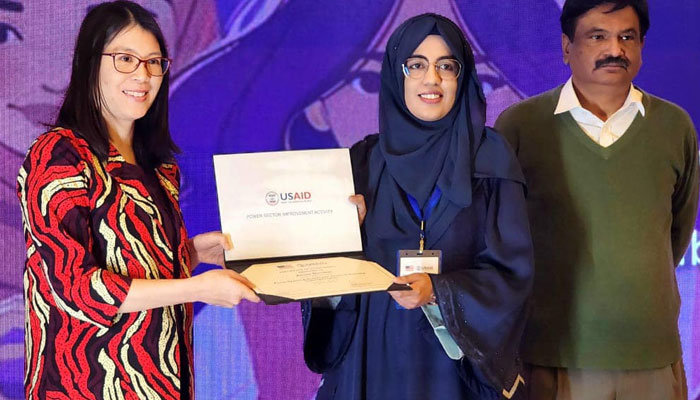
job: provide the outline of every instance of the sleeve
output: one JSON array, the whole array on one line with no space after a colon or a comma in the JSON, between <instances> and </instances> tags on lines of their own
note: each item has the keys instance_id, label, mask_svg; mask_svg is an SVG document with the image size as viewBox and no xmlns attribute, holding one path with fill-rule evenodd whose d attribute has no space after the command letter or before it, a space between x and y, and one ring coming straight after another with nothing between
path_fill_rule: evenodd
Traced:
<instances>
[{"instance_id":1,"label":"sleeve","mask_svg":"<svg viewBox=\"0 0 700 400\"><path fill-rule=\"evenodd\" d=\"M175 162L162 164L158 167L158 171L166 180L160 180L160 184L165 188L164 192L171 206L174 213L173 217L177 221L173 221L175 225L179 230L178 234L181 239L177 247L179 262L187 267L182 269L187 276L191 276L193 271L197 266L192 264L192 257L195 251L193 247L192 239L189 235L184 222L184 219L180 205L181 172L179 166Z\"/></svg>"},{"instance_id":2,"label":"sleeve","mask_svg":"<svg viewBox=\"0 0 700 400\"><path fill-rule=\"evenodd\" d=\"M470 364L463 366L472 370L497 388L511 388L518 379L518 350L527 315L529 295L531 291L533 274L533 252L525 201L523 185L514 181L494 178L489 180L490 194L488 201L484 233L484 249L476 255L473 264L461 270L446 274L431 276L438 304L448 331L466 357L461 362Z\"/></svg>"},{"instance_id":3,"label":"sleeve","mask_svg":"<svg viewBox=\"0 0 700 400\"><path fill-rule=\"evenodd\" d=\"M684 168L676 183L672 199L672 215L671 238L674 261L674 265L678 265L682 259L691 239L695 225L698 207L698 187L699 183L698 150L697 134L689 117L687 117L689 126L688 128L689 132L685 139L684 147L685 161Z\"/></svg>"},{"instance_id":4,"label":"sleeve","mask_svg":"<svg viewBox=\"0 0 700 400\"><path fill-rule=\"evenodd\" d=\"M304 343L303 348L305 361L310 370L316 373L322 373L333 368L341 362L352 341L357 323L360 295L341 296L340 302L334 308L324 307L314 307L311 300L301 302L302 316L302 321L304 329Z\"/></svg>"},{"instance_id":5,"label":"sleeve","mask_svg":"<svg viewBox=\"0 0 700 400\"><path fill-rule=\"evenodd\" d=\"M79 156L76 148L64 137L49 134L39 139L31 148L20 171L18 179L18 194L21 205L25 234L36 265L33 273L46 275L41 280L47 282L57 307L72 317L91 323L103 328L110 326L127 294L132 279L100 268L91 251L94 243L93 230L90 221L91 201L88 195L90 176L87 165Z\"/></svg>"},{"instance_id":6,"label":"sleeve","mask_svg":"<svg viewBox=\"0 0 700 400\"><path fill-rule=\"evenodd\" d=\"M305 361L310 370L317 373L322 373L333 368L342 361L352 341L358 320L361 299L361 295L350 295L325 300L305 301L301 302L302 320L304 331L304 355ZM377 141L377 135L370 135L353 146L350 151L356 193L365 195L366 201L368 201L367 184L369 177L368 163L369 153ZM367 242L364 229L361 229L363 242Z\"/></svg>"}]
</instances>

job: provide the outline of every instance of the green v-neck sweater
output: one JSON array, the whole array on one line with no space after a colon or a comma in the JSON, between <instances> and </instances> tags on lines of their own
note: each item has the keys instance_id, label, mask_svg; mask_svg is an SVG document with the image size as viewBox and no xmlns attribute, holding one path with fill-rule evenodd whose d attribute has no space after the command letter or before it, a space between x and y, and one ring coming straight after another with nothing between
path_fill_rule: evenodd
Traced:
<instances>
[{"instance_id":1,"label":"green v-neck sweater","mask_svg":"<svg viewBox=\"0 0 700 400\"><path fill-rule=\"evenodd\" d=\"M532 314L523 339L522 356L526 362L544 366L598 369L636 369L657 368L669 365L681 357L680 342L677 324L680 302L674 269L682 258L692 236L698 203L698 148L695 130L688 114L681 108L643 92L646 117L639 113L625 134L606 149L591 140L580 128L569 112L553 115L562 89L559 87L517 104L503 112L496 123L496 129L506 137L516 152L526 177L528 188L527 202L535 253L535 273Z\"/></svg>"}]
</instances>

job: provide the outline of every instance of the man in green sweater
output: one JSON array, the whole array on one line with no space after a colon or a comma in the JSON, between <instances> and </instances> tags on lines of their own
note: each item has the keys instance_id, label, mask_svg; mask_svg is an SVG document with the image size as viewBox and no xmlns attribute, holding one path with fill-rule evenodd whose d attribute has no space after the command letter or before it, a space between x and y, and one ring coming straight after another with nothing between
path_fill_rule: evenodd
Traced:
<instances>
[{"instance_id":1,"label":"man in green sweater","mask_svg":"<svg viewBox=\"0 0 700 400\"><path fill-rule=\"evenodd\" d=\"M518 156L528 183L528 207L535 251L535 277L532 314L523 340L522 355L530 375L526 382L530 399L660 400L687 399L677 322L680 303L674 268L681 261L692 234L698 206L698 148L695 130L688 114L679 107L642 91L631 83L641 67L641 53L649 23L646 0L566 0L561 16L563 57L573 74L566 84L510 107L499 117L495 127L508 139Z\"/></svg>"}]
</instances>

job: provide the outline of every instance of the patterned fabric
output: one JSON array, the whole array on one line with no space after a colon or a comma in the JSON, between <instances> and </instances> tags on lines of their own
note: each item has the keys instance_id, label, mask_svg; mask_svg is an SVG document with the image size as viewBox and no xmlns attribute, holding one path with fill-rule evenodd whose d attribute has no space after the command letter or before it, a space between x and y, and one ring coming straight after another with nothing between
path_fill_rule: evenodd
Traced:
<instances>
[{"instance_id":1,"label":"patterned fabric","mask_svg":"<svg viewBox=\"0 0 700 400\"><path fill-rule=\"evenodd\" d=\"M190 276L190 256L186 243L187 236L178 203L179 171L175 164L163 164L154 171L162 188L162 196L170 201L169 209L159 208L147 186L134 170L143 170L126 162L112 146L107 162L100 162L84 140L69 130L57 129L41 135L31 147L18 176L17 190L21 205L28 258L24 275L24 290L26 306L25 337L25 393L27 398L78 399L176 399L192 397L191 365L192 305L168 306L147 311L121 314L116 312L126 297L132 279L158 279ZM188 380L182 387L186 393L180 397L181 375ZM176 231L168 235L173 226Z\"/></svg>"}]
</instances>

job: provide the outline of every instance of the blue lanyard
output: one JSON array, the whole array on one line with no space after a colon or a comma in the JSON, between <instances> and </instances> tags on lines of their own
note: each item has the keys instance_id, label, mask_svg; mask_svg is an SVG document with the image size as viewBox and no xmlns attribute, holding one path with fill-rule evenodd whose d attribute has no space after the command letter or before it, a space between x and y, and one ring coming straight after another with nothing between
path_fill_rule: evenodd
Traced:
<instances>
[{"instance_id":1,"label":"blue lanyard","mask_svg":"<svg viewBox=\"0 0 700 400\"><path fill-rule=\"evenodd\" d=\"M432 193L424 210L421 210L420 206L415 198L408 193L406 193L407 198L415 214L420 220L420 231L419 254L423 254L425 239L425 222L429 217L440 199L442 193L439 187L437 185Z\"/></svg>"}]
</instances>

